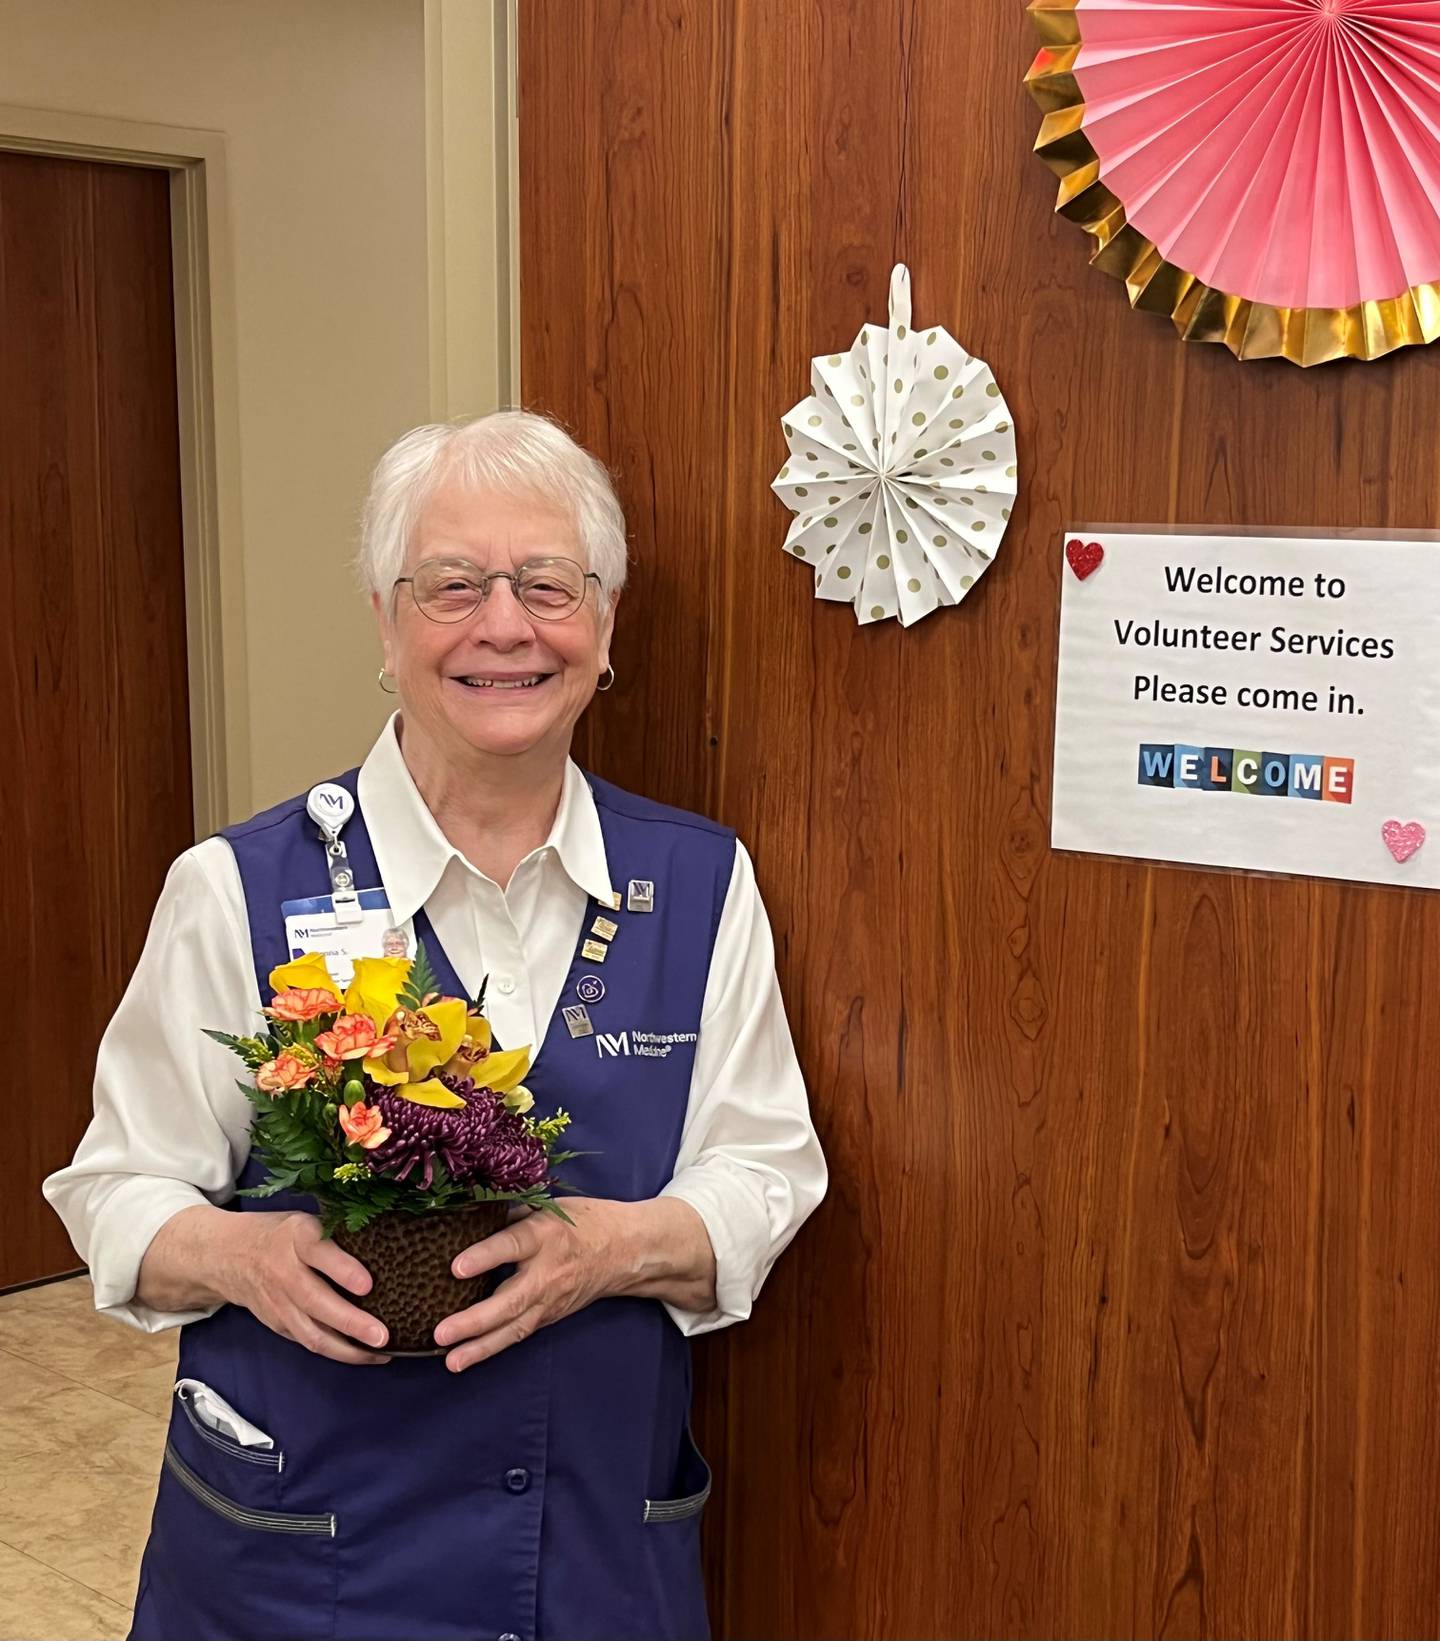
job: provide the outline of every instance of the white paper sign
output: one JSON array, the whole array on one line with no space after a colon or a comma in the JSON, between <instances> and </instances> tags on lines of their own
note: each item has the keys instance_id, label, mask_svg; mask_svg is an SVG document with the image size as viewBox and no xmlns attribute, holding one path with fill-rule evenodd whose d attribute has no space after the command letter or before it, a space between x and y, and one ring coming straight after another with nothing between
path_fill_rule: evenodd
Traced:
<instances>
[{"instance_id":1,"label":"white paper sign","mask_svg":"<svg viewBox=\"0 0 1440 1641\"><path fill-rule=\"evenodd\" d=\"M1145 533L1103 528L1074 533L1065 542L1051 844L1062 849L1426 887L1440 887L1440 543L1413 540Z\"/></svg>"}]
</instances>

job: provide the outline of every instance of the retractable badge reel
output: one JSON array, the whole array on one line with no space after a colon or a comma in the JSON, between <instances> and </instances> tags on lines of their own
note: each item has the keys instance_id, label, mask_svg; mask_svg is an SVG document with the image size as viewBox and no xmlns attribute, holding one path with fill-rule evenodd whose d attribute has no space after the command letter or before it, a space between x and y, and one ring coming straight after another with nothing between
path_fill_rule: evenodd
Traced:
<instances>
[{"instance_id":1,"label":"retractable badge reel","mask_svg":"<svg viewBox=\"0 0 1440 1641\"><path fill-rule=\"evenodd\" d=\"M355 799L346 789L331 783L321 783L310 790L306 806L307 814L316 824L325 843L334 917L338 924L354 924L362 921L363 914L345 846L340 836L341 830L355 810Z\"/></svg>"}]
</instances>

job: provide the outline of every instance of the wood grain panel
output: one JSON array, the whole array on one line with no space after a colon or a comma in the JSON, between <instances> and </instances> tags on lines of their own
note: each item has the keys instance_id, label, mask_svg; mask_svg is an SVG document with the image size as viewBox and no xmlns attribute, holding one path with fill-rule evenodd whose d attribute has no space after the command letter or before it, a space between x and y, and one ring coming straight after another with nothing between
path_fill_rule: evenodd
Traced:
<instances>
[{"instance_id":1,"label":"wood grain panel","mask_svg":"<svg viewBox=\"0 0 1440 1641\"><path fill-rule=\"evenodd\" d=\"M1440 401L1440 352L1309 372L1185 346L1086 264L1087 241L1053 214L1053 184L1030 152L1038 120L1020 84L1034 44L1015 0L526 0L520 36L523 386L618 468L638 567L620 619L617 690L592 713L580 749L607 777L736 824L756 855L798 1043L833 1170L832 1196L774 1275L752 1323L700 1350L700 1425L720 1474L706 1535L717 1635L747 1637L1411 1635L1440 1630L1440 1156L1427 1073L1437 1048L1436 897L1056 855L1047 846L1061 533L1078 522L1433 527L1440 517L1432 428ZM779 553L787 516L767 488L785 453L777 418L807 390L808 360L882 313L894 259L911 265L917 320L942 322L995 367L1017 419L1023 485L1002 557L968 602L905 633L814 602L806 571Z\"/></svg>"},{"instance_id":2,"label":"wood grain panel","mask_svg":"<svg viewBox=\"0 0 1440 1641\"><path fill-rule=\"evenodd\" d=\"M0 1286L75 1267L77 1256L38 1192L42 1177L69 1158L89 1116L95 1048L137 956L167 864L191 839L191 799L168 184L164 172L0 153L0 564L0 705L9 769L0 852L0 916L11 966L11 1063L24 1071L27 1094L8 1105L6 1187L0 1194Z\"/></svg>"}]
</instances>

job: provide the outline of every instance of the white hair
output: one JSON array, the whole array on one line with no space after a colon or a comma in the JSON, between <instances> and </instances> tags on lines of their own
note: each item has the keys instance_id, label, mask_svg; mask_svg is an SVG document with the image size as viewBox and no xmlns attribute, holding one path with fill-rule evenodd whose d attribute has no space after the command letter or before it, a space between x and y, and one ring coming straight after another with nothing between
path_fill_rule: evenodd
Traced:
<instances>
[{"instance_id":1,"label":"white hair","mask_svg":"<svg viewBox=\"0 0 1440 1641\"><path fill-rule=\"evenodd\" d=\"M441 484L457 476L465 486L532 498L572 517L590 569L599 576L605 596L620 591L627 575L626 523L607 468L553 420L524 410L501 410L463 423L421 425L404 434L384 454L375 467L361 517L358 569L366 589L388 600L396 579L403 574L411 537L427 502Z\"/></svg>"}]
</instances>

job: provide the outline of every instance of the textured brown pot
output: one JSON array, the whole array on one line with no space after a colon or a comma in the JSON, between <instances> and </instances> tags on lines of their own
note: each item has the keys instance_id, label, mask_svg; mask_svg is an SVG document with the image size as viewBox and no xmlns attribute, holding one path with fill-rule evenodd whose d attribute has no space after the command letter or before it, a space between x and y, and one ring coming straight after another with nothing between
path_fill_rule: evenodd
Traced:
<instances>
[{"instance_id":1,"label":"textured brown pot","mask_svg":"<svg viewBox=\"0 0 1440 1641\"><path fill-rule=\"evenodd\" d=\"M434 1327L445 1317L480 1301L495 1284L495 1272L462 1281L453 1276L450 1265L461 1251L504 1227L509 1214L506 1203L478 1203L421 1214L383 1212L357 1233L337 1228L332 1240L366 1267L374 1280L370 1293L362 1298L346 1293L347 1298L385 1323L391 1335L386 1350L388 1354L443 1355L434 1340Z\"/></svg>"}]
</instances>

